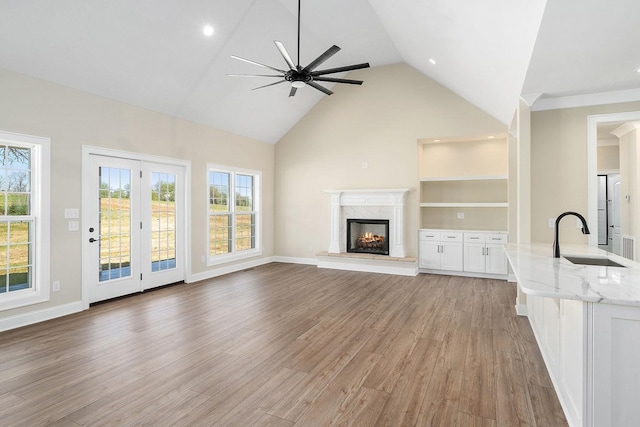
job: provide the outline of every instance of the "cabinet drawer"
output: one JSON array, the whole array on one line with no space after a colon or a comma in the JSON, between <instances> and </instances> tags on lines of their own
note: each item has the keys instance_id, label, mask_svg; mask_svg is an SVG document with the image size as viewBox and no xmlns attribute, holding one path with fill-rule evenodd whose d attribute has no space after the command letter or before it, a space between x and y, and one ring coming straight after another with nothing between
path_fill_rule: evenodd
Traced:
<instances>
[{"instance_id":1,"label":"cabinet drawer","mask_svg":"<svg viewBox=\"0 0 640 427\"><path fill-rule=\"evenodd\" d=\"M507 234L489 233L487 234L486 235L486 243L491 243L502 244L507 243Z\"/></svg>"},{"instance_id":2,"label":"cabinet drawer","mask_svg":"<svg viewBox=\"0 0 640 427\"><path fill-rule=\"evenodd\" d=\"M422 241L440 241L441 233L438 231L432 231L420 230L419 233L419 240Z\"/></svg>"},{"instance_id":3,"label":"cabinet drawer","mask_svg":"<svg viewBox=\"0 0 640 427\"><path fill-rule=\"evenodd\" d=\"M465 242L474 243L484 243L487 235L484 233L464 233L464 240Z\"/></svg>"},{"instance_id":4,"label":"cabinet drawer","mask_svg":"<svg viewBox=\"0 0 640 427\"><path fill-rule=\"evenodd\" d=\"M440 240L444 242L445 241L451 241L462 242L463 240L463 233L459 232L441 232Z\"/></svg>"}]
</instances>

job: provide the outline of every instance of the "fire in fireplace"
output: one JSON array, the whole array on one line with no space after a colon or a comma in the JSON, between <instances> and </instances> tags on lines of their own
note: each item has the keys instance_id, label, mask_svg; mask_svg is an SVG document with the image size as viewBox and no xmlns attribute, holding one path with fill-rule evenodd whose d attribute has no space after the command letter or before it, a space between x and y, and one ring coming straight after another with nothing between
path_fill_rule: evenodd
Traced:
<instances>
[{"instance_id":1,"label":"fire in fireplace","mask_svg":"<svg viewBox=\"0 0 640 427\"><path fill-rule=\"evenodd\" d=\"M385 255L389 255L389 244L388 240L389 230L389 220L369 219L347 219L347 252L358 253L365 253Z\"/></svg>"}]
</instances>

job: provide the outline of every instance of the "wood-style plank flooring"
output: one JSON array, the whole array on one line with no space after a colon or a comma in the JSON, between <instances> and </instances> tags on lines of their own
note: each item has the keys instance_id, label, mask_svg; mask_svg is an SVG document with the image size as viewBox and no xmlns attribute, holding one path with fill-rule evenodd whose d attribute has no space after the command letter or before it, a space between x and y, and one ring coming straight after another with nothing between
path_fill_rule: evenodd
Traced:
<instances>
[{"instance_id":1,"label":"wood-style plank flooring","mask_svg":"<svg viewBox=\"0 0 640 427\"><path fill-rule=\"evenodd\" d=\"M0 425L5 426L133 426L324 426L562 426L567 424L526 318L514 314L515 285L503 281L430 275L407 277L318 269L312 266L276 263L198 283L178 285L99 304L81 313L0 334Z\"/></svg>"}]
</instances>

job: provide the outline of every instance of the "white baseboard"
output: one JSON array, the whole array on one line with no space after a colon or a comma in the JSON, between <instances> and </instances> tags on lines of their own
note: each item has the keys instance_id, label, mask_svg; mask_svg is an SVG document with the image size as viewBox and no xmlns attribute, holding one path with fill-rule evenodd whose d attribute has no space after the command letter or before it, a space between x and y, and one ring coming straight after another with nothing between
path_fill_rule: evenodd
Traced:
<instances>
[{"instance_id":1,"label":"white baseboard","mask_svg":"<svg viewBox=\"0 0 640 427\"><path fill-rule=\"evenodd\" d=\"M289 257L276 256L273 258L273 262L289 263L294 264L315 265L318 265L318 260L314 258Z\"/></svg>"},{"instance_id":2,"label":"white baseboard","mask_svg":"<svg viewBox=\"0 0 640 427\"><path fill-rule=\"evenodd\" d=\"M518 316L528 316L528 309L526 305L518 304L516 304L515 307L515 311Z\"/></svg>"},{"instance_id":3,"label":"white baseboard","mask_svg":"<svg viewBox=\"0 0 640 427\"><path fill-rule=\"evenodd\" d=\"M82 302L80 301L45 309L33 311L26 313L0 319L0 332L9 330L49 320L79 312L83 310Z\"/></svg>"},{"instance_id":4,"label":"white baseboard","mask_svg":"<svg viewBox=\"0 0 640 427\"><path fill-rule=\"evenodd\" d=\"M242 263L219 267L215 269L200 273L190 274L185 281L185 283L191 283L203 280L205 280L232 273L267 264L274 262L274 257L267 257L248 261Z\"/></svg>"},{"instance_id":5,"label":"white baseboard","mask_svg":"<svg viewBox=\"0 0 640 427\"><path fill-rule=\"evenodd\" d=\"M461 271L448 270L428 269L420 268L418 272L423 273L440 275L455 276L465 277L480 278L493 279L502 280L506 280L508 276L499 274L481 273Z\"/></svg>"}]
</instances>

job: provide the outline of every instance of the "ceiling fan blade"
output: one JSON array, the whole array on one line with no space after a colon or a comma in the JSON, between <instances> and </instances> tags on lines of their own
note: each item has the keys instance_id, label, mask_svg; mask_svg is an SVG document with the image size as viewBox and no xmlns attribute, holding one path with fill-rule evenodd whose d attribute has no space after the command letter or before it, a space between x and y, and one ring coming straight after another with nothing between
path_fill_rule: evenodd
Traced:
<instances>
[{"instance_id":1,"label":"ceiling fan blade","mask_svg":"<svg viewBox=\"0 0 640 427\"><path fill-rule=\"evenodd\" d=\"M297 88L292 86L289 94L289 97L295 96L296 92L297 92Z\"/></svg>"},{"instance_id":2,"label":"ceiling fan blade","mask_svg":"<svg viewBox=\"0 0 640 427\"><path fill-rule=\"evenodd\" d=\"M283 80L273 83L261 86L252 89L250 90L255 90L259 89L264 88L275 85L285 82L286 80L283 79Z\"/></svg>"},{"instance_id":3,"label":"ceiling fan blade","mask_svg":"<svg viewBox=\"0 0 640 427\"><path fill-rule=\"evenodd\" d=\"M360 80L342 79L338 78L322 77L314 77L313 80L316 81L332 82L339 83L344 83L351 84L360 85L364 82Z\"/></svg>"},{"instance_id":4,"label":"ceiling fan blade","mask_svg":"<svg viewBox=\"0 0 640 427\"><path fill-rule=\"evenodd\" d=\"M330 90L312 81L307 81L306 84L326 94L326 95L330 95L334 93Z\"/></svg>"},{"instance_id":5,"label":"ceiling fan blade","mask_svg":"<svg viewBox=\"0 0 640 427\"><path fill-rule=\"evenodd\" d=\"M340 50L340 47L334 45L326 51L313 61L304 68L304 71L308 72L313 70L323 63L331 57Z\"/></svg>"},{"instance_id":6,"label":"ceiling fan blade","mask_svg":"<svg viewBox=\"0 0 640 427\"><path fill-rule=\"evenodd\" d=\"M243 61L252 64L256 65L273 70L284 74L285 72L286 71L276 68L254 61L240 57L234 55L230 56L235 59Z\"/></svg>"},{"instance_id":7,"label":"ceiling fan blade","mask_svg":"<svg viewBox=\"0 0 640 427\"><path fill-rule=\"evenodd\" d=\"M367 68L370 66L369 63L362 63L348 66L340 67L329 69L321 70L312 72L311 75L315 77L316 76L349 71L358 69Z\"/></svg>"},{"instance_id":8,"label":"ceiling fan blade","mask_svg":"<svg viewBox=\"0 0 640 427\"><path fill-rule=\"evenodd\" d=\"M293 70L296 70L296 66L293 62L289 54L286 49L282 43L278 41L274 41L275 44L278 49L283 57L288 66Z\"/></svg>"},{"instance_id":9,"label":"ceiling fan blade","mask_svg":"<svg viewBox=\"0 0 640 427\"><path fill-rule=\"evenodd\" d=\"M227 76L238 77L278 77L282 78L285 76L281 74L279 75L272 75L246 74L226 74Z\"/></svg>"}]
</instances>

